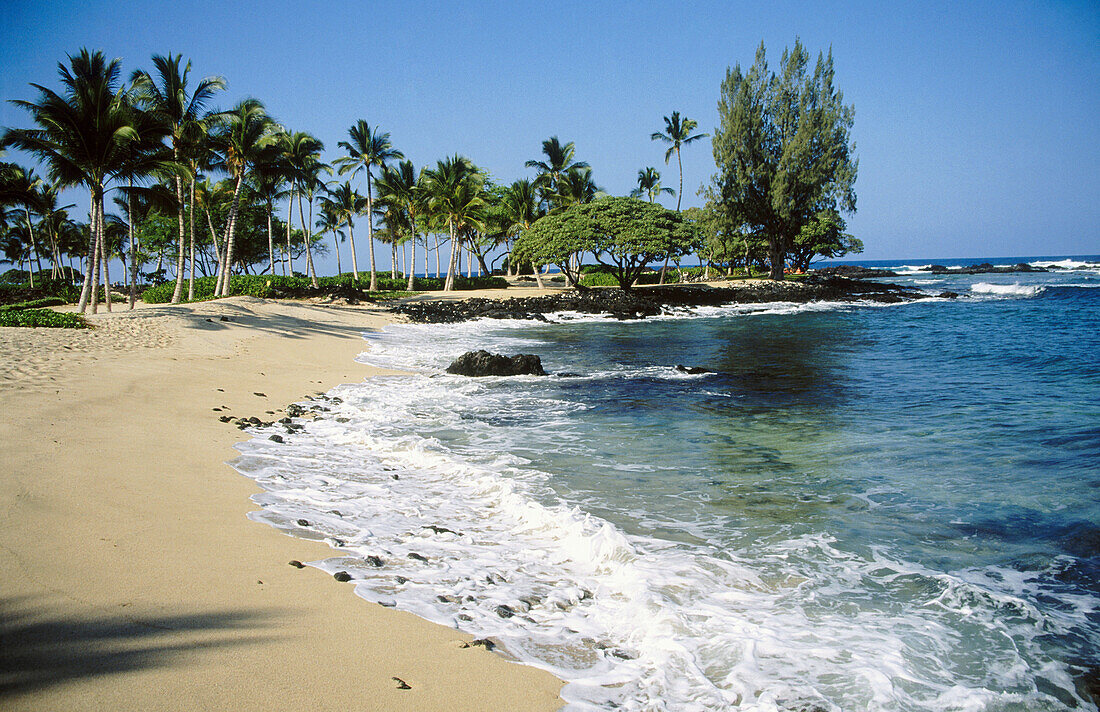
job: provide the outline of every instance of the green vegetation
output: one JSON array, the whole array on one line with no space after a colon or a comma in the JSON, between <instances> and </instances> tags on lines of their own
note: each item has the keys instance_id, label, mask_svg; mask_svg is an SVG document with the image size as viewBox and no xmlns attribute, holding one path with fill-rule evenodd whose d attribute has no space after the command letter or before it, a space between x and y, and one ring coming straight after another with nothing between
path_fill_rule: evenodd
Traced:
<instances>
[{"instance_id":1,"label":"green vegetation","mask_svg":"<svg viewBox=\"0 0 1100 712\"><path fill-rule=\"evenodd\" d=\"M653 260L664 261L658 282L689 277L669 264L694 251L704 265L701 278L765 268L779 279L787 268L801 272L817 256L833 257L862 250L862 242L849 234L842 215L855 210L856 163L850 138L854 111L834 87L832 58L820 55L811 73L808 53L797 40L776 72L769 70L762 44L750 70L730 69L720 89L720 125L714 133L715 179L705 191L707 206L680 211L683 192L682 149L707 137L695 121L673 110L649 139L665 144L665 164L677 157L680 190L662 186L660 173L649 165L639 171L633 196L650 202L610 197L595 181L592 167L577 157L575 143L553 136L541 142L541 156L524 164L535 176L501 184L467 157L455 154L419 170L393 145L389 133L363 119L353 121L332 165L323 162L324 142L309 133L277 125L262 102L250 98L223 112L210 109L228 82L219 76L193 80L190 63L180 54L152 55L152 71L135 70L125 82L119 60L108 61L104 53L81 49L59 64L60 87L31 84L35 98L11 102L28 112L31 127L5 130L0 143L36 156L44 171L0 162L0 255L25 278L0 280L0 303L55 297L77 302L81 312L111 298L111 265L121 261L132 307L141 282L153 285L143 298L175 302L225 295L299 289L294 262L302 258L309 289L333 283L317 274L315 257L333 250L342 280L342 242L350 240L352 279L360 278L355 231L365 220L370 262L369 291L413 290L420 250L426 272L434 251L435 277L445 291L458 288L475 276L492 274L498 261L511 277L539 265L557 264L571 284L577 284L584 259L595 259L624 290L641 281ZM78 185L90 191L89 225L74 221L75 205L62 205L61 191ZM390 246L389 279L377 274L376 241ZM675 194L676 211L667 211L655 201Z\"/></svg>"},{"instance_id":2,"label":"green vegetation","mask_svg":"<svg viewBox=\"0 0 1100 712\"><path fill-rule=\"evenodd\" d=\"M60 313L47 309L33 309L12 309L0 310L0 327L36 327L59 328L87 328L87 324L81 315L73 313Z\"/></svg>"},{"instance_id":3,"label":"green vegetation","mask_svg":"<svg viewBox=\"0 0 1100 712\"><path fill-rule=\"evenodd\" d=\"M235 275L230 278L229 294L251 296L261 298L272 298L289 293L308 293L312 290L322 291L327 289L343 287L365 288L364 284L356 281L353 274L346 273L336 276L318 278L318 286L314 287L311 279L304 277L293 277L258 275ZM411 294L404 280L380 276L377 279L379 289L369 294L371 298L395 298L396 293ZM457 277L455 288L462 290L501 288L507 287L507 281L500 277L476 277L472 279ZM143 291L142 298L144 302L154 304L168 303L172 300L174 283L168 282ZM184 301L201 301L215 298L216 277L203 277L195 280L194 299ZM444 280L437 278L416 278L414 285L425 292L443 289Z\"/></svg>"},{"instance_id":4,"label":"green vegetation","mask_svg":"<svg viewBox=\"0 0 1100 712\"><path fill-rule=\"evenodd\" d=\"M0 306L0 312L5 311L16 311L30 309L39 309L54 306L60 306L66 304L66 300L56 297L49 297L45 298L31 300L4 305Z\"/></svg>"},{"instance_id":5,"label":"green vegetation","mask_svg":"<svg viewBox=\"0 0 1100 712\"><path fill-rule=\"evenodd\" d=\"M739 65L726 73L719 103L720 125L713 139L713 152L718 171L709 194L718 225L711 229L736 250L742 242L747 253L753 249L752 242L765 241L771 278L782 279L788 256L794 252L801 268L805 268L824 235L825 254L834 255L859 246L843 233L839 211L855 212L856 197L853 189L858 165L850 137L855 108L843 103L843 94L835 88L832 55L819 55L813 73L808 72L809 54L797 39L793 49L784 52L779 73L769 70L763 44L758 48L754 65L744 74Z\"/></svg>"}]
</instances>

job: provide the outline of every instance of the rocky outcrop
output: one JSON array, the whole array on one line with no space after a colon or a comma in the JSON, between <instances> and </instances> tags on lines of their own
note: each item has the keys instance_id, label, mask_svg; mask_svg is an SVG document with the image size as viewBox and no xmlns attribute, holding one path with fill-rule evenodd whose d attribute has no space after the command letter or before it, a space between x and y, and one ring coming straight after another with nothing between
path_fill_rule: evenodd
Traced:
<instances>
[{"instance_id":1,"label":"rocky outcrop","mask_svg":"<svg viewBox=\"0 0 1100 712\"><path fill-rule=\"evenodd\" d=\"M974 266L955 268L951 268L941 265L930 265L919 269L918 271L927 272L938 275L965 275L988 274L1024 273L1042 273L1050 271L1042 267L1036 267L1026 263L1019 263L1009 266L995 266L990 263L982 263Z\"/></svg>"},{"instance_id":2,"label":"rocky outcrop","mask_svg":"<svg viewBox=\"0 0 1100 712\"><path fill-rule=\"evenodd\" d=\"M851 265L837 265L813 270L813 274L823 277L841 277L853 279L866 279L899 276L895 272L883 269L875 269Z\"/></svg>"},{"instance_id":3,"label":"rocky outcrop","mask_svg":"<svg viewBox=\"0 0 1100 712\"><path fill-rule=\"evenodd\" d=\"M492 354L484 350L478 350L465 353L457 359L446 369L448 373L473 377L496 376L535 375L543 376L547 375L542 366L540 357L536 355L522 354L507 356L496 354Z\"/></svg>"},{"instance_id":4,"label":"rocky outcrop","mask_svg":"<svg viewBox=\"0 0 1100 712\"><path fill-rule=\"evenodd\" d=\"M640 319L694 307L746 303L833 301L871 301L891 303L930 297L917 289L892 284L812 275L804 279L781 281L762 280L723 287L700 285L671 285L635 288L629 291L613 288L575 289L548 296L513 298L501 300L478 298L455 301L422 300L400 304L391 309L413 321L421 323L453 323L479 318L545 320L544 314L571 312L590 314L607 314L618 319Z\"/></svg>"}]
</instances>

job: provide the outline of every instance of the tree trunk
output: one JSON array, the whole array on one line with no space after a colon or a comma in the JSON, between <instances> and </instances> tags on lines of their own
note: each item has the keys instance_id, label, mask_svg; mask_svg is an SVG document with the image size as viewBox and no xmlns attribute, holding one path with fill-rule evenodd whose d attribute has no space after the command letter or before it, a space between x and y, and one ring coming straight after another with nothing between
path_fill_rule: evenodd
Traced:
<instances>
[{"instance_id":1,"label":"tree trunk","mask_svg":"<svg viewBox=\"0 0 1100 712\"><path fill-rule=\"evenodd\" d=\"M90 198L91 205L90 208L90 222L89 227L88 254L85 271L83 284L78 304L78 310L82 315L86 311L90 296L91 282L93 275L93 266L97 236L95 227L96 203L96 198L94 188Z\"/></svg>"},{"instance_id":2,"label":"tree trunk","mask_svg":"<svg viewBox=\"0 0 1100 712\"><path fill-rule=\"evenodd\" d=\"M302 196L300 191L298 194L298 204L300 219L303 229L303 234L306 248L307 258L307 272L311 280L311 285L315 288L319 287L317 280L312 259L310 233L307 228L302 205ZM310 219L312 220L312 204Z\"/></svg>"},{"instance_id":3,"label":"tree trunk","mask_svg":"<svg viewBox=\"0 0 1100 712\"><path fill-rule=\"evenodd\" d=\"M542 279L541 270L542 269L533 262L531 264L536 280L539 289L544 289L544 284Z\"/></svg>"},{"instance_id":4,"label":"tree trunk","mask_svg":"<svg viewBox=\"0 0 1100 712\"><path fill-rule=\"evenodd\" d=\"M439 279L441 275L440 264L440 247L439 236L438 232L434 233L435 241L435 256L436 278Z\"/></svg>"},{"instance_id":5,"label":"tree trunk","mask_svg":"<svg viewBox=\"0 0 1100 712\"><path fill-rule=\"evenodd\" d=\"M25 207L25 213L29 239L31 246L31 251L34 261L37 266L37 271L40 273L42 269L35 238L29 209ZM30 282L30 287L34 287L34 270L32 265L27 265L33 268L29 270Z\"/></svg>"},{"instance_id":6,"label":"tree trunk","mask_svg":"<svg viewBox=\"0 0 1100 712\"><path fill-rule=\"evenodd\" d=\"M769 279L776 280L784 280L784 270L785 256L781 247L773 240L769 245L769 260L770 264L769 275Z\"/></svg>"},{"instance_id":7,"label":"tree trunk","mask_svg":"<svg viewBox=\"0 0 1100 712\"><path fill-rule=\"evenodd\" d=\"M224 263L224 268L222 272L222 289L215 295L228 296L230 291L233 251L235 239L235 226L239 204L239 196L244 174L237 176L229 215L227 221L227 235L225 240Z\"/></svg>"},{"instance_id":8,"label":"tree trunk","mask_svg":"<svg viewBox=\"0 0 1100 712\"><path fill-rule=\"evenodd\" d=\"M291 242L291 230L293 206L293 190L288 195L287 223L286 238L287 245L286 266L287 276L293 277Z\"/></svg>"},{"instance_id":9,"label":"tree trunk","mask_svg":"<svg viewBox=\"0 0 1100 712\"><path fill-rule=\"evenodd\" d=\"M269 254L271 276L275 276L276 272L275 268L273 236L272 221L273 205L273 201L269 200L268 203L267 220L268 232Z\"/></svg>"},{"instance_id":10,"label":"tree trunk","mask_svg":"<svg viewBox=\"0 0 1100 712\"><path fill-rule=\"evenodd\" d=\"M188 209L189 218L190 250L190 263L189 276L188 301L194 301L195 263L195 245L194 222L195 188L195 181L193 176L190 181L190 199Z\"/></svg>"},{"instance_id":11,"label":"tree trunk","mask_svg":"<svg viewBox=\"0 0 1100 712\"><path fill-rule=\"evenodd\" d=\"M130 274L129 305L131 310L135 308L136 296L136 276L137 272L136 251L133 220L134 215L132 191L133 187L133 181L131 177L129 184L131 192L127 193L128 208L128 231L130 263Z\"/></svg>"},{"instance_id":12,"label":"tree trunk","mask_svg":"<svg viewBox=\"0 0 1100 712\"><path fill-rule=\"evenodd\" d=\"M367 213L368 227L368 237L370 261L370 278L369 291L377 291L377 277L373 233L373 207L371 177L369 166L366 173L367 181L367 191L368 209Z\"/></svg>"},{"instance_id":13,"label":"tree trunk","mask_svg":"<svg viewBox=\"0 0 1100 712\"><path fill-rule=\"evenodd\" d=\"M349 237L354 280L357 284L359 280L359 273L357 265L357 259L353 231L353 222L350 215L348 217Z\"/></svg>"},{"instance_id":14,"label":"tree trunk","mask_svg":"<svg viewBox=\"0 0 1100 712\"><path fill-rule=\"evenodd\" d=\"M333 230L333 235L336 254L337 262L337 275L342 274L342 269L340 252L339 247L339 239L338 231Z\"/></svg>"},{"instance_id":15,"label":"tree trunk","mask_svg":"<svg viewBox=\"0 0 1100 712\"><path fill-rule=\"evenodd\" d=\"M104 294L105 304L108 312L112 312L112 305L111 288L109 274L109 260L110 256L107 248L105 236L105 221L104 206L101 201L100 224L100 228L103 233L103 238L100 242L101 246L100 253L100 257L103 262L104 290Z\"/></svg>"},{"instance_id":16,"label":"tree trunk","mask_svg":"<svg viewBox=\"0 0 1100 712\"><path fill-rule=\"evenodd\" d=\"M415 219L410 214L410 218L412 234L410 248L410 260L407 281L407 291L414 291L415 270L416 260L416 226Z\"/></svg>"},{"instance_id":17,"label":"tree trunk","mask_svg":"<svg viewBox=\"0 0 1100 712\"><path fill-rule=\"evenodd\" d=\"M452 291L454 286L455 270L458 254L460 250L457 247L457 239L453 223L452 221L449 226L451 241L451 247L447 274L443 291Z\"/></svg>"},{"instance_id":18,"label":"tree trunk","mask_svg":"<svg viewBox=\"0 0 1100 712\"><path fill-rule=\"evenodd\" d=\"M182 186L182 181L178 175L175 179L176 194L178 203L177 208L179 240L177 264L176 285L171 300L172 305L179 303L182 295L183 277L185 265L185 237L184 206ZM174 157L178 162L178 151L174 151Z\"/></svg>"},{"instance_id":19,"label":"tree trunk","mask_svg":"<svg viewBox=\"0 0 1100 712\"><path fill-rule=\"evenodd\" d=\"M397 245L396 234L392 235L391 248L391 280L397 280Z\"/></svg>"},{"instance_id":20,"label":"tree trunk","mask_svg":"<svg viewBox=\"0 0 1100 712\"><path fill-rule=\"evenodd\" d=\"M679 147L677 147L676 152L678 161L679 173L679 190L677 194L677 212L681 211L680 210L683 186L682 165L681 156Z\"/></svg>"}]
</instances>

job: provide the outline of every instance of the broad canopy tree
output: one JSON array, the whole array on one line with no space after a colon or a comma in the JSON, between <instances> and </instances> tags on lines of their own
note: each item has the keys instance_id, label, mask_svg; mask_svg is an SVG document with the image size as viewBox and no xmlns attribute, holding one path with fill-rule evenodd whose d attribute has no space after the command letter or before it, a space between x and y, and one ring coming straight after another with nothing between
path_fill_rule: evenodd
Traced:
<instances>
[{"instance_id":1,"label":"broad canopy tree","mask_svg":"<svg viewBox=\"0 0 1100 712\"><path fill-rule=\"evenodd\" d=\"M843 103L843 94L833 86L834 72L831 50L827 57L820 54L812 73L808 70L809 54L797 39L793 49L783 53L779 74L769 69L763 44L758 48L753 66L744 74L739 65L727 71L719 102L720 125L713 138L713 153L718 170L713 188L719 209L725 212L728 221L746 225L750 231L767 235L771 279L782 279L785 260L806 227L826 214L855 211L856 199L854 188L858 166L850 136L855 107Z\"/></svg>"},{"instance_id":2,"label":"broad canopy tree","mask_svg":"<svg viewBox=\"0 0 1100 712\"><path fill-rule=\"evenodd\" d=\"M512 254L515 261L530 261L537 265L553 264L559 267L572 286L578 286L581 275L580 268L581 257L586 253L591 254L597 262L609 268L622 289L629 290L641 273L652 262L689 253L697 249L698 231L678 213L656 204L626 197L606 197L587 203L576 204L562 211L540 218L516 240Z\"/></svg>"}]
</instances>

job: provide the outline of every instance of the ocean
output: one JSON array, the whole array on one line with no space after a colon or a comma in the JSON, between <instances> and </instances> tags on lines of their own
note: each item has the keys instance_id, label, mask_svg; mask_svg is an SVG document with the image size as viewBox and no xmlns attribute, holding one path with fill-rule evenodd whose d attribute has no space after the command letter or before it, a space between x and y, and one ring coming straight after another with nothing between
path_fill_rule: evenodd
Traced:
<instances>
[{"instance_id":1,"label":"ocean","mask_svg":"<svg viewBox=\"0 0 1100 712\"><path fill-rule=\"evenodd\" d=\"M1091 694L1100 684L1100 256L936 261L946 265L1029 262L1055 268L1047 273L931 275L918 263L861 263L899 270L889 281L962 296L900 304L767 304L698 309L635 322L560 313L549 323L488 320L449 325L395 325L367 339L361 361L410 373L335 387L297 433L256 428L232 466L261 485L254 519L333 546L332 556L309 565L350 574L358 596L493 640L505 654L559 675L569 710L1097 710ZM470 379L443 373L451 359L478 348L539 355L550 376ZM686 375L676 365L706 368L710 373Z\"/></svg>"}]
</instances>

